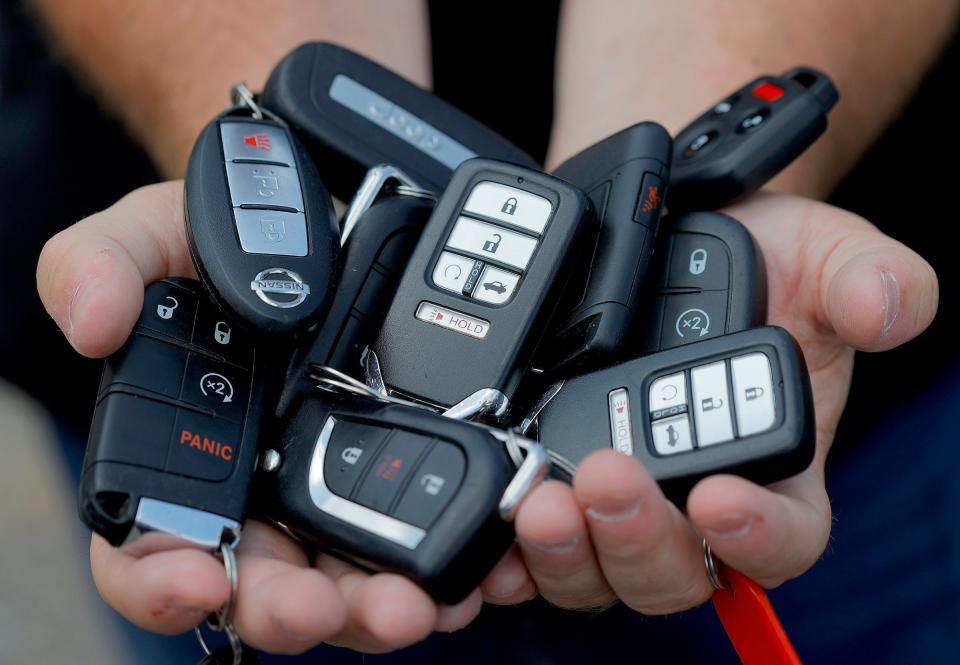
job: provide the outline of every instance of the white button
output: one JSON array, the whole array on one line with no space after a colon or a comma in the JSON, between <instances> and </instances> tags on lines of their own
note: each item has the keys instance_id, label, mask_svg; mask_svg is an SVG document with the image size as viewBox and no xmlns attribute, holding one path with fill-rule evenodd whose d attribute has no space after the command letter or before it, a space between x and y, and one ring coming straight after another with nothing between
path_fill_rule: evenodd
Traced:
<instances>
[{"instance_id":1,"label":"white button","mask_svg":"<svg viewBox=\"0 0 960 665\"><path fill-rule=\"evenodd\" d=\"M464 211L474 213L519 226L539 234L544 231L552 211L552 205L547 199L516 188L492 182L482 182L474 187L464 207Z\"/></svg>"},{"instance_id":2,"label":"white button","mask_svg":"<svg viewBox=\"0 0 960 665\"><path fill-rule=\"evenodd\" d=\"M531 237L510 231L498 226L481 222L460 216L447 243L448 248L462 250L482 257L489 258L516 268L522 271L526 268L537 245L537 241Z\"/></svg>"},{"instance_id":3,"label":"white button","mask_svg":"<svg viewBox=\"0 0 960 665\"><path fill-rule=\"evenodd\" d=\"M689 418L685 414L657 421L652 424L652 430L655 450L662 455L669 455L694 449L690 429Z\"/></svg>"},{"instance_id":4,"label":"white button","mask_svg":"<svg viewBox=\"0 0 960 665\"><path fill-rule=\"evenodd\" d=\"M726 374L725 362L721 361L716 363L695 368L691 371L691 376L693 409L699 445L704 446L730 441L734 438L733 433Z\"/></svg>"},{"instance_id":5,"label":"white button","mask_svg":"<svg viewBox=\"0 0 960 665\"><path fill-rule=\"evenodd\" d=\"M684 372L659 378L652 383L649 393L649 406L652 413L686 404L686 390Z\"/></svg>"},{"instance_id":6,"label":"white button","mask_svg":"<svg viewBox=\"0 0 960 665\"><path fill-rule=\"evenodd\" d=\"M493 304L502 304L510 300L515 291L521 275L488 265L481 276L479 281L473 292L473 297L480 301Z\"/></svg>"},{"instance_id":7,"label":"white button","mask_svg":"<svg viewBox=\"0 0 960 665\"><path fill-rule=\"evenodd\" d=\"M295 213L282 211L234 208L237 229L242 249L247 253L292 256L306 256L308 248L307 233L305 217L302 212Z\"/></svg>"},{"instance_id":8,"label":"white button","mask_svg":"<svg viewBox=\"0 0 960 665\"><path fill-rule=\"evenodd\" d=\"M438 287L462 295L463 288L476 262L478 261L449 252L442 252L433 272L433 281Z\"/></svg>"},{"instance_id":9,"label":"white button","mask_svg":"<svg viewBox=\"0 0 960 665\"><path fill-rule=\"evenodd\" d=\"M633 455L633 443L631 413L628 391L624 388L620 388L609 392L608 397L608 403L611 432L611 442L614 449L629 455Z\"/></svg>"},{"instance_id":10,"label":"white button","mask_svg":"<svg viewBox=\"0 0 960 665\"><path fill-rule=\"evenodd\" d=\"M247 204L264 205L292 208L301 212L304 208L299 179L295 168L268 164L228 162L225 164L232 203L235 207Z\"/></svg>"},{"instance_id":11,"label":"white button","mask_svg":"<svg viewBox=\"0 0 960 665\"><path fill-rule=\"evenodd\" d=\"M731 362L733 386L738 428L741 437L766 431L775 424L776 414L771 372L769 360L765 354L759 352L734 358Z\"/></svg>"},{"instance_id":12,"label":"white button","mask_svg":"<svg viewBox=\"0 0 960 665\"><path fill-rule=\"evenodd\" d=\"M417 319L466 335L480 339L484 338L488 333L490 325L487 321L428 302L421 302L415 314Z\"/></svg>"},{"instance_id":13,"label":"white button","mask_svg":"<svg viewBox=\"0 0 960 665\"><path fill-rule=\"evenodd\" d=\"M219 124L225 161L243 160L276 162L295 167L295 161L287 135L283 128L269 123L223 121Z\"/></svg>"}]
</instances>

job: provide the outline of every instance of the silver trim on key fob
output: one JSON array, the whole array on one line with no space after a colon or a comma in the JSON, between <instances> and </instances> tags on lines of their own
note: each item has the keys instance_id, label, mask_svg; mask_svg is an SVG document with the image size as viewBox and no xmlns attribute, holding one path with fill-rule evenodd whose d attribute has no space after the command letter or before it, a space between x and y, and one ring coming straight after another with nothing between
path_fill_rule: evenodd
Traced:
<instances>
[{"instance_id":1,"label":"silver trim on key fob","mask_svg":"<svg viewBox=\"0 0 960 665\"><path fill-rule=\"evenodd\" d=\"M380 164L369 169L344 213L341 224L341 247L345 244L348 237L363 215L375 202L389 183L394 182L398 185L397 189L405 195L434 200L437 198L431 193L421 187L403 171L391 164Z\"/></svg>"},{"instance_id":2,"label":"silver trim on key fob","mask_svg":"<svg viewBox=\"0 0 960 665\"><path fill-rule=\"evenodd\" d=\"M217 551L223 543L237 542L242 527L238 522L218 515L192 508L145 497L140 499L133 527L127 537L125 544L151 533L162 533L206 550Z\"/></svg>"},{"instance_id":3,"label":"silver trim on key fob","mask_svg":"<svg viewBox=\"0 0 960 665\"><path fill-rule=\"evenodd\" d=\"M505 431L490 429L491 434L496 438L508 446L514 445L526 451L526 455L513 478L503 493L498 509L501 519L511 523L515 518L521 502L533 488L537 486L546 476L549 471L551 463L549 455L545 448L535 441L520 436L511 430Z\"/></svg>"}]
</instances>

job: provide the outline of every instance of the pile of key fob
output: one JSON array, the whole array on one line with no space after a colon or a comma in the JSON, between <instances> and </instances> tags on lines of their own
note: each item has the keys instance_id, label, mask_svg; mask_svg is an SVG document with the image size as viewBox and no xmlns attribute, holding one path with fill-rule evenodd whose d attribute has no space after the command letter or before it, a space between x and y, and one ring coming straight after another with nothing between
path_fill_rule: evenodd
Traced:
<instances>
[{"instance_id":1,"label":"pile of key fob","mask_svg":"<svg viewBox=\"0 0 960 665\"><path fill-rule=\"evenodd\" d=\"M672 139L660 125L642 122L600 141L545 175L531 158L463 113L366 58L330 44L306 44L279 63L258 100L249 96L204 128L190 160L185 186L187 238L200 281L167 279L147 287L141 316L128 343L106 361L80 485L80 514L85 523L116 546L150 532L210 551L236 541L247 516L270 521L304 543L371 569L402 572L443 603L457 603L473 590L513 542L512 519L522 498L548 472L566 480L588 453L609 447L638 458L680 506L696 481L722 471L766 484L801 472L814 457L814 411L807 371L800 348L785 330L766 326L766 277L762 255L747 229L715 208L762 186L822 134L837 94L826 75L806 67L760 78L726 98ZM330 193L345 199L358 191L338 226Z\"/></svg>"}]
</instances>

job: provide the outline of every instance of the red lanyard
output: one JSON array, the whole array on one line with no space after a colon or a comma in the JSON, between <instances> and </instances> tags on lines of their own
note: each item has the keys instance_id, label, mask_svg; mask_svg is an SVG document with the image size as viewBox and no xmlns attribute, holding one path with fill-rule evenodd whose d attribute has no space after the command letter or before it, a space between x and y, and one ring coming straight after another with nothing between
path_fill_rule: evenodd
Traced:
<instances>
[{"instance_id":1,"label":"red lanyard","mask_svg":"<svg viewBox=\"0 0 960 665\"><path fill-rule=\"evenodd\" d=\"M802 665L765 592L757 583L735 570L716 561L718 576L725 584L725 588L716 590L713 595L714 606L727 634L744 665Z\"/></svg>"}]
</instances>

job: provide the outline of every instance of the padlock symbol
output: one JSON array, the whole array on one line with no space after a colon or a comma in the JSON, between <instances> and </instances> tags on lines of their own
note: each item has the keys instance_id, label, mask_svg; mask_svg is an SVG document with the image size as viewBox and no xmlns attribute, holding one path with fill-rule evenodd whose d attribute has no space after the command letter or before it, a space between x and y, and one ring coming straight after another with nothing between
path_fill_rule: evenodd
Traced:
<instances>
[{"instance_id":1,"label":"padlock symbol","mask_svg":"<svg viewBox=\"0 0 960 665\"><path fill-rule=\"evenodd\" d=\"M694 275L701 275L705 270L707 262L707 251L701 248L697 248L691 254L689 264L689 272Z\"/></svg>"},{"instance_id":2,"label":"padlock symbol","mask_svg":"<svg viewBox=\"0 0 960 665\"><path fill-rule=\"evenodd\" d=\"M511 215L515 213L517 206L518 202L515 197L509 197L504 203L501 209L501 212Z\"/></svg>"},{"instance_id":3,"label":"padlock symbol","mask_svg":"<svg viewBox=\"0 0 960 665\"><path fill-rule=\"evenodd\" d=\"M172 306L160 304L157 305L157 315L164 320L168 320L172 318L173 312L179 305L178 301L173 296L166 296L166 300L172 301Z\"/></svg>"},{"instance_id":4,"label":"padlock symbol","mask_svg":"<svg viewBox=\"0 0 960 665\"><path fill-rule=\"evenodd\" d=\"M216 342L222 345L228 345L231 337L231 330L228 324L222 321L218 321L215 326L214 337Z\"/></svg>"},{"instance_id":5,"label":"padlock symbol","mask_svg":"<svg viewBox=\"0 0 960 665\"><path fill-rule=\"evenodd\" d=\"M482 250L491 253L496 253L502 240L502 236L498 234L493 234L492 237L496 239L496 241L490 240L485 241Z\"/></svg>"}]
</instances>

